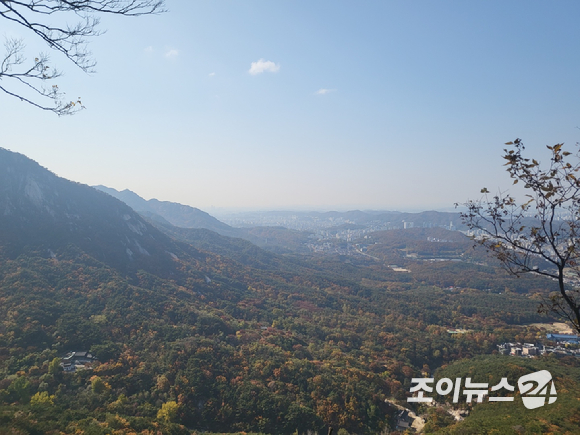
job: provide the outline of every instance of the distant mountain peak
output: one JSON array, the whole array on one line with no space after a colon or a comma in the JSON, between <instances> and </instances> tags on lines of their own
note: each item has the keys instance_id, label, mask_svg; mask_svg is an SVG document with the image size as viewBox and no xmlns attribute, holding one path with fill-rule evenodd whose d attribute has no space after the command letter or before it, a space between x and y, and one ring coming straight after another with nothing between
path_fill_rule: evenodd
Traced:
<instances>
[{"instance_id":1,"label":"distant mountain peak","mask_svg":"<svg viewBox=\"0 0 580 435\"><path fill-rule=\"evenodd\" d=\"M75 246L96 259L121 270L127 271L141 268L148 269L148 264L169 265L173 261L166 251L173 247L173 241L147 222L126 204L89 186L73 182L57 176L24 155L0 148L0 249L10 256L16 256L29 251L42 251L56 257L59 252Z\"/></svg>"},{"instance_id":2,"label":"distant mountain peak","mask_svg":"<svg viewBox=\"0 0 580 435\"><path fill-rule=\"evenodd\" d=\"M146 200L131 190L126 189L121 191L100 185L94 187L124 202L138 212L145 212L145 214L154 214L159 216L175 226L183 228L202 228L211 230L222 234L231 235L235 233L234 229L205 212L197 208L182 204L168 201L161 201L157 199Z\"/></svg>"}]
</instances>

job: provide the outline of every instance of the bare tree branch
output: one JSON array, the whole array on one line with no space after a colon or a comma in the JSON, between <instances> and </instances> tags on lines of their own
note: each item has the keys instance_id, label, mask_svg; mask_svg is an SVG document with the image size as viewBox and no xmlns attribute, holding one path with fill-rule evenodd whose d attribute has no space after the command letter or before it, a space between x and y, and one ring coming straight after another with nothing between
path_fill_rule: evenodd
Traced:
<instances>
[{"instance_id":1,"label":"bare tree branch","mask_svg":"<svg viewBox=\"0 0 580 435\"><path fill-rule=\"evenodd\" d=\"M98 28L100 20L98 14L111 14L129 16L156 14L164 12L164 0L0 0L0 17L21 26L46 43L50 48L66 58L83 71L89 73L94 71L96 63L87 47L90 39L103 33ZM66 101L65 94L55 85L47 87L32 84L37 81L46 82L58 78L63 74L49 65L49 56L45 54L38 55L33 62L26 66L25 45L21 39L8 39L5 44L5 53L0 65L0 90L9 95L43 110L51 111L59 115L72 114L83 108L80 98ZM72 16L76 17L77 22L73 25L57 25L53 22L63 22L58 18ZM18 86L23 86L22 90L13 89L9 83L14 83Z\"/></svg>"}]
</instances>

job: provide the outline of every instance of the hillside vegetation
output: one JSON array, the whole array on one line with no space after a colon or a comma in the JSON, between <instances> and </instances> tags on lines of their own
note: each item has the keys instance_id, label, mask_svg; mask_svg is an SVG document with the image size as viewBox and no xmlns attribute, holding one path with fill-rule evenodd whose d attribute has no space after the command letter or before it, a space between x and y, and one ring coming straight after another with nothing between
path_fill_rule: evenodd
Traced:
<instances>
[{"instance_id":1,"label":"hillside vegetation","mask_svg":"<svg viewBox=\"0 0 580 435\"><path fill-rule=\"evenodd\" d=\"M276 255L240 239L234 239L201 229L185 230L157 223L163 232L121 202L91 188L63 180L24 157L0 149L3 182L0 197L0 236L0 434L72 434L238 432L285 434L344 429L350 433L374 434L394 427L396 409L385 402L386 398L406 404L411 379L466 358L493 353L499 341L532 341L542 336L541 329L521 325L547 320L536 312L537 300L514 279L497 273L496 268L467 262L409 263L410 272L397 272L381 262L329 256ZM60 367L61 358L69 351L91 351L100 361L92 369L66 373ZM560 412L576 413L575 403L562 397ZM563 376L577 376L569 365L556 361ZM535 282L539 293L549 288L551 281ZM448 334L448 328L465 328L466 334ZM480 281L476 286L468 278L474 272Z\"/></svg>"}]
</instances>

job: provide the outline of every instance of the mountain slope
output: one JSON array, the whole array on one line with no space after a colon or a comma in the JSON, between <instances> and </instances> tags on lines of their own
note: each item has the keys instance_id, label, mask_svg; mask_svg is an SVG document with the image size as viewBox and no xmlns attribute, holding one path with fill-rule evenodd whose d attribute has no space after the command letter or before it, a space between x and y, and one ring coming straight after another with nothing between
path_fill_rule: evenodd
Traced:
<instances>
[{"instance_id":1,"label":"mountain slope","mask_svg":"<svg viewBox=\"0 0 580 435\"><path fill-rule=\"evenodd\" d=\"M91 188L58 177L22 155L0 149L0 434L158 433L179 434L237 431L286 435L341 428L362 435L389 432L395 411L384 400L392 396L405 403L411 378L460 358L493 351L498 337L505 341L522 332L522 340L532 340L541 331L514 326L539 320L535 300L505 290L498 295L467 289L458 293L434 286L432 276L413 283L413 274L401 274L374 262L369 268L322 257L306 257L301 261L275 256L241 240L227 238L207 230L171 229L200 249L175 241L150 225L125 204ZM58 362L69 351L90 351L100 360L92 369L63 373ZM446 333L449 326L473 330L459 337ZM163 418L163 408L177 409L172 419ZM577 409L568 403L562 412Z\"/></svg>"},{"instance_id":2,"label":"mountain slope","mask_svg":"<svg viewBox=\"0 0 580 435\"><path fill-rule=\"evenodd\" d=\"M121 191L100 185L94 187L124 202L138 212L147 212L154 213L162 217L175 226L185 228L205 228L226 235L235 235L235 229L217 219L205 212L197 208L168 201L160 201L156 199L146 200L135 193L127 189Z\"/></svg>"},{"instance_id":3,"label":"mountain slope","mask_svg":"<svg viewBox=\"0 0 580 435\"><path fill-rule=\"evenodd\" d=\"M213 231L202 228L180 228L163 221L158 215L146 217L156 227L174 239L188 243L198 249L229 258L243 265L259 269L276 271L276 272L293 270L294 272L298 271L300 266L298 261L266 250L243 238L225 236Z\"/></svg>"},{"instance_id":4,"label":"mountain slope","mask_svg":"<svg viewBox=\"0 0 580 435\"><path fill-rule=\"evenodd\" d=\"M310 233L281 227L263 226L244 228L231 227L208 214L196 208L176 203L154 199L146 200L130 190L119 191L100 185L94 187L124 202L136 211L152 221L158 223L186 229L204 229L213 231L223 236L240 238L248 241L262 248L279 253L296 252L304 251L304 245L307 241ZM181 240L183 235L189 234L186 232L174 231L173 236ZM185 236L184 241L192 241Z\"/></svg>"},{"instance_id":5,"label":"mountain slope","mask_svg":"<svg viewBox=\"0 0 580 435\"><path fill-rule=\"evenodd\" d=\"M72 245L102 262L123 271L136 270L140 268L161 270L165 267L172 268L172 250L178 249L171 239L149 224L143 218L124 203L91 187L62 179L25 156L0 148L0 245L7 255L14 257L24 252L37 251L48 257L54 257L58 251Z\"/></svg>"}]
</instances>

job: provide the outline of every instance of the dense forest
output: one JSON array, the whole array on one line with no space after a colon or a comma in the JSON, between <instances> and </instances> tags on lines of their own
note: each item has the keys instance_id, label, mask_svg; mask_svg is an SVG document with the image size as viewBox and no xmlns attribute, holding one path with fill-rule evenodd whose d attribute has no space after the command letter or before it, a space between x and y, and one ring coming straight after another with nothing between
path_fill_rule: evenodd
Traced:
<instances>
[{"instance_id":1,"label":"dense forest","mask_svg":"<svg viewBox=\"0 0 580 435\"><path fill-rule=\"evenodd\" d=\"M334 431L355 434L387 433L395 428L398 409L389 403L396 402L406 406L412 377L454 373L495 376L507 365L517 372L550 366L560 383L557 413L562 419L505 408L496 411L486 404L477 405L464 422L451 421L437 409L416 409L429 415L426 430L445 433L473 433L484 424L495 427L498 412L521 416L525 430L544 427L555 433L572 433L578 414L578 369L575 361L549 359L530 362L504 357L501 364L477 356L496 354L497 344L507 341L536 342L546 333L530 323L551 321L536 311L541 297L551 291L552 281L511 277L492 264L465 257L464 261L430 261L407 255L413 250L424 251L422 230L377 235L376 255L399 255L408 271L395 271L387 261L359 257L269 253L244 240L230 238L202 229L179 229L166 223L156 228L119 201L84 186L70 184L22 160L23 176L0 195L0 207L11 211L0 218L3 230L0 242L0 434L69 434L247 432L282 434ZM98 360L91 369L63 372L62 359L70 351L91 352ZM429 244L428 255L460 255L473 249L467 240ZM39 189L32 199L24 193L32 178ZM84 217L88 204L98 212L89 222ZM41 220L47 233L27 232ZM59 231L67 236L57 239L50 230ZM451 328L459 328L465 333L449 334ZM43 185L36 174L46 177ZM450 239L460 234L447 232Z\"/></svg>"},{"instance_id":2,"label":"dense forest","mask_svg":"<svg viewBox=\"0 0 580 435\"><path fill-rule=\"evenodd\" d=\"M514 292L495 294L472 289L451 291L391 275L358 268L358 275L346 273L343 263L320 259L311 270L296 264L299 273L258 270L219 256L210 256L185 270L182 282L163 279L141 270L130 279L70 247L56 254L57 259L26 255L2 260L0 357L3 380L0 386L4 423L28 431L102 430L122 424L135 430L153 430L161 424L169 432L186 428L217 431L251 430L269 433L301 433L330 426L356 433L375 433L392 423L393 410L384 403L388 397L404 400L411 378L462 358L494 352L496 343L509 340L534 341L541 331L519 325L545 319L534 312L538 301ZM93 369L70 374L61 372L55 362L69 350L91 350L101 363ZM157 417L165 403L177 403L175 415L168 422ZM452 326L471 330L468 334L452 335L446 332ZM30 400L45 392L49 400L41 406ZM357 277L350 280L339 275Z\"/></svg>"}]
</instances>

